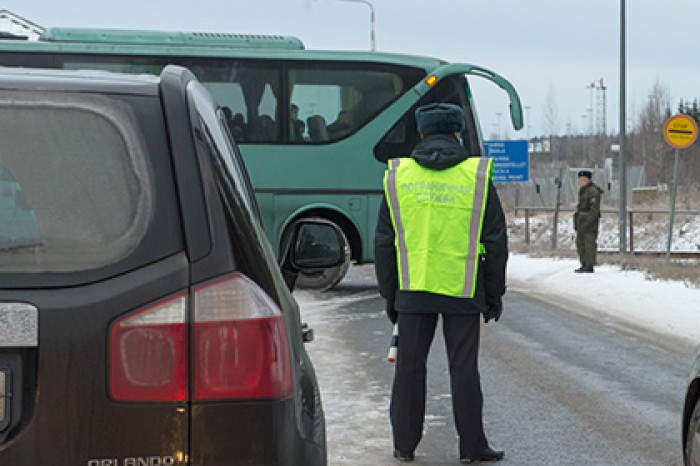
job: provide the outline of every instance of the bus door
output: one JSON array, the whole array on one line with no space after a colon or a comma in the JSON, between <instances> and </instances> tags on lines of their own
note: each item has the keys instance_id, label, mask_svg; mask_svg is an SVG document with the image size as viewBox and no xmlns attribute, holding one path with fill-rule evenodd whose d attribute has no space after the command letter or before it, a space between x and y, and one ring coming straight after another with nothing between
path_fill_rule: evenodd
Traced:
<instances>
[{"instance_id":1,"label":"bus door","mask_svg":"<svg viewBox=\"0 0 700 466\"><path fill-rule=\"evenodd\" d=\"M474 155L485 155L480 128L471 92L468 87L467 76L477 76L493 82L507 93L510 101L510 117L515 130L523 129L522 106L518 95L513 85L500 75L481 67L465 64L449 64L436 69L417 84L378 118L376 127L387 127L391 128L374 148L374 156L379 161L385 163L391 158L408 156L419 141L414 114L416 108L426 104L440 102L457 104L463 108L465 119L465 129L462 136L464 146ZM403 112L404 117L394 122L390 119L399 112Z\"/></svg>"}]
</instances>

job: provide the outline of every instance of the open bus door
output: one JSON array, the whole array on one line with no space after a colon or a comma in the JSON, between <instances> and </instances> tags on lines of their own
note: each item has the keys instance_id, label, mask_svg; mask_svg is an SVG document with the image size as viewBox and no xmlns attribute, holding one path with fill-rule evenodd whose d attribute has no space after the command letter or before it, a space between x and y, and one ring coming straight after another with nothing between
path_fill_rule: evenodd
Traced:
<instances>
[{"instance_id":1,"label":"open bus door","mask_svg":"<svg viewBox=\"0 0 700 466\"><path fill-rule=\"evenodd\" d=\"M466 148L474 155L486 156L474 102L465 77L468 75L482 77L494 83L508 94L510 101L510 115L514 127L517 131L523 127L523 117L520 99L513 85L503 77L487 69L478 66L466 64L449 64L438 67L378 115L373 122L360 130L359 136L368 141L379 141L374 148L374 158L385 164L390 158L408 156L418 142L413 111L417 106L432 102L454 100L462 106L465 116L465 128L463 139ZM347 259L345 263L335 268L301 275L300 280L305 288L329 289L341 281L347 272L351 255L349 245L346 243ZM369 218L376 219L376 210L369 212ZM375 200L374 208L378 210L379 202ZM374 230L372 225L368 230Z\"/></svg>"},{"instance_id":2,"label":"open bus door","mask_svg":"<svg viewBox=\"0 0 700 466\"><path fill-rule=\"evenodd\" d=\"M459 74L477 76L488 80L494 83L508 94L511 121L515 130L519 130L523 128L523 118L521 101L514 87L508 80L494 72L485 68L479 66L467 64L451 64L440 67L436 70L424 80L413 88L422 95L429 91L436 83L445 77Z\"/></svg>"},{"instance_id":3,"label":"open bus door","mask_svg":"<svg viewBox=\"0 0 700 466\"><path fill-rule=\"evenodd\" d=\"M494 72L479 66L468 64L447 64L436 69L413 87L394 103L376 119L376 128L396 128L395 114L406 114L417 106L433 99L440 99L433 93L446 81L457 77L476 76L489 80L505 91L509 98L509 105L511 121L515 130L523 129L523 115L521 101L514 87L508 80ZM472 130L477 137L472 148L479 155L485 155L481 133L471 93L468 87L463 91L466 91L466 101L461 103L465 108L466 132ZM383 144L379 144L374 153L375 158L385 164L389 158L397 156L407 156L408 147L402 147L396 146L392 148ZM410 131L405 126L402 131ZM367 135L372 137L381 135ZM407 143L409 138L404 138ZM467 141L465 137L465 146Z\"/></svg>"}]
</instances>

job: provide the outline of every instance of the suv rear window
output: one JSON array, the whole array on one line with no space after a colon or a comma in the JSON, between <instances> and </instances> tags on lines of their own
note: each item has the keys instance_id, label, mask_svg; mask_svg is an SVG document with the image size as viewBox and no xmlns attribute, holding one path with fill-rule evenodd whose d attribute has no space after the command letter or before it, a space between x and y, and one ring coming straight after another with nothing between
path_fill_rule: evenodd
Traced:
<instances>
[{"instance_id":1,"label":"suv rear window","mask_svg":"<svg viewBox=\"0 0 700 466\"><path fill-rule=\"evenodd\" d=\"M145 144L130 106L123 101L105 96L69 93L0 91L0 231L0 272L69 272L93 269L117 262L130 255L143 239L152 216L154 201L151 171L147 162Z\"/></svg>"}]
</instances>

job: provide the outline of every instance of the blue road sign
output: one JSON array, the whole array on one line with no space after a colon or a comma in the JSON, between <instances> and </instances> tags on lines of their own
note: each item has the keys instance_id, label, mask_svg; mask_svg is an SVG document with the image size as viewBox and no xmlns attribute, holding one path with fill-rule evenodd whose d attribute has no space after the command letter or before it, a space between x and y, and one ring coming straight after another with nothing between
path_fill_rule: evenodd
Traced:
<instances>
[{"instance_id":1,"label":"blue road sign","mask_svg":"<svg viewBox=\"0 0 700 466\"><path fill-rule=\"evenodd\" d=\"M494 160L494 165L493 182L529 182L529 163L528 142L525 140L493 140L491 141L484 141L486 155Z\"/></svg>"}]
</instances>

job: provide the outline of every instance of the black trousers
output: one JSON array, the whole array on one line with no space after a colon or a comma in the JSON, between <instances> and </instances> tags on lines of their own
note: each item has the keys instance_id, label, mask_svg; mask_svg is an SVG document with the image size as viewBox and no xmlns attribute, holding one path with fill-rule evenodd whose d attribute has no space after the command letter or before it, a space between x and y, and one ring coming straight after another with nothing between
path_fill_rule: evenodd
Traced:
<instances>
[{"instance_id":1,"label":"black trousers","mask_svg":"<svg viewBox=\"0 0 700 466\"><path fill-rule=\"evenodd\" d=\"M399 313L399 343L390 409L390 413L395 449L404 452L413 452L422 438L426 399L426 363L438 319L438 314L423 314ZM443 330L449 362L454 419L459 437L460 457L477 454L483 451L488 445L483 426L483 398L478 367L478 354L480 334L480 315L465 315L443 314Z\"/></svg>"}]
</instances>

